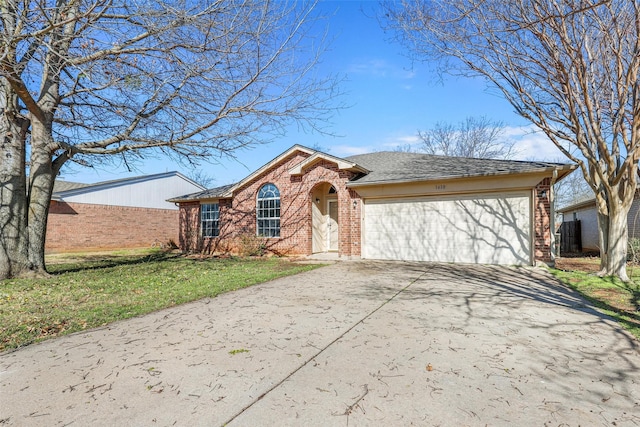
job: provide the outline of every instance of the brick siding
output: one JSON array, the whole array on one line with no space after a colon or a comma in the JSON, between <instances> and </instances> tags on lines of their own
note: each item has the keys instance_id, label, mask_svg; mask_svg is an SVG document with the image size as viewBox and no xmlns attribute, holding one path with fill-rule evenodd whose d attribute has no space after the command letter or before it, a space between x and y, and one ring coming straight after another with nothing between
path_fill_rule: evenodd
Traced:
<instances>
[{"instance_id":1,"label":"brick siding","mask_svg":"<svg viewBox=\"0 0 640 427\"><path fill-rule=\"evenodd\" d=\"M308 157L306 153L296 152L265 172L246 183L234 193L233 199L220 199L220 237L201 239L200 233L199 202L180 203L180 248L186 252L217 253L221 252L244 253L249 246L257 245L268 252L283 255L311 254L313 250L312 204L314 191L329 185L335 187L338 204L338 253L342 256L361 256L361 199L357 192L346 187L354 173L339 170L335 163L321 160L306 168L301 175L291 176L288 171ZM534 188L534 257L535 261L552 262L550 218L551 208L549 200L550 178L546 178ZM259 188L268 183L278 186L281 198L281 233L279 238L264 238L256 236L256 199ZM545 197L541 197L542 191L546 192Z\"/></svg>"},{"instance_id":2,"label":"brick siding","mask_svg":"<svg viewBox=\"0 0 640 427\"><path fill-rule=\"evenodd\" d=\"M177 243L179 226L179 210L173 210L116 206L92 204L71 203L52 201L48 218L45 251L50 252L58 252L82 250L93 250L150 247L155 243L165 244L171 240Z\"/></svg>"},{"instance_id":3,"label":"brick siding","mask_svg":"<svg viewBox=\"0 0 640 427\"><path fill-rule=\"evenodd\" d=\"M550 217L551 213L550 197L551 179L546 177L535 187L534 196L534 257L536 261L541 261L547 263L552 262L551 232L552 234ZM544 197L541 196L544 191Z\"/></svg>"},{"instance_id":4,"label":"brick siding","mask_svg":"<svg viewBox=\"0 0 640 427\"><path fill-rule=\"evenodd\" d=\"M220 252L243 253L249 246L257 244L269 252L281 255L304 255L312 253L312 194L319 185L330 184L336 189L336 196L338 201L339 245L338 251L341 256L360 256L360 198L356 193L347 189L345 184L354 176L352 172L338 170L336 164L322 160L308 167L301 176L291 176L288 171L309 156L300 151L286 158L269 170L256 177L235 192L233 200L220 200L220 236L216 238L199 238L199 202L180 203L180 246L183 251L190 252L198 251L207 253ZM280 237L276 238L257 237L256 220L256 200L259 189L266 183L272 183L279 189L281 200ZM197 233L193 224L198 224Z\"/></svg>"}]
</instances>

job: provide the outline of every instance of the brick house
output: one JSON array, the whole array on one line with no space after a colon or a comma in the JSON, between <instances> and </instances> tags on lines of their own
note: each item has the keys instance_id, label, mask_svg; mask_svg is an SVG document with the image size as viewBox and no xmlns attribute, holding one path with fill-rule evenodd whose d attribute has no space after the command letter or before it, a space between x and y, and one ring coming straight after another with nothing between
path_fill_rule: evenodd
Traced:
<instances>
[{"instance_id":1,"label":"brick house","mask_svg":"<svg viewBox=\"0 0 640 427\"><path fill-rule=\"evenodd\" d=\"M56 252L149 247L154 244L166 243L170 240L178 242L179 212L177 206L165 199L189 192L201 191L205 188L177 172L168 172L158 174L135 177L89 184L56 180L48 216L45 249L49 253Z\"/></svg>"},{"instance_id":2,"label":"brick house","mask_svg":"<svg viewBox=\"0 0 640 427\"><path fill-rule=\"evenodd\" d=\"M241 252L247 244L257 244L265 251L285 255L304 255L335 251L339 256L379 259L529 265L540 262L552 262L553 228L552 184L575 169L572 165L553 163L457 158L398 152L379 152L340 158L301 146L295 145L238 183L170 199L180 207L180 248L186 252Z\"/></svg>"}]
</instances>

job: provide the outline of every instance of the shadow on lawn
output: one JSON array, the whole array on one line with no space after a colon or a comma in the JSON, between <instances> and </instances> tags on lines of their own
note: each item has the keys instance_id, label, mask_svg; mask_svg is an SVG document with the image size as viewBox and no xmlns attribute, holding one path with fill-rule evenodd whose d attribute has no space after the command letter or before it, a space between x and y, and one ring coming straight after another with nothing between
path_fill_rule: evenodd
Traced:
<instances>
[{"instance_id":1,"label":"shadow on lawn","mask_svg":"<svg viewBox=\"0 0 640 427\"><path fill-rule=\"evenodd\" d=\"M581 286L581 282L588 279L577 277L563 277L562 271L569 273L587 273L592 278L599 269L599 259L582 257L572 259L560 258L556 263L556 270L559 274L553 273L557 278L586 298L594 307L612 312L619 316L623 316L627 318L619 318L620 323L633 328L640 328L640 272L636 263L628 263L628 273L632 280L629 284L610 277L604 277L600 279L605 283L601 286Z\"/></svg>"},{"instance_id":2,"label":"shadow on lawn","mask_svg":"<svg viewBox=\"0 0 640 427\"><path fill-rule=\"evenodd\" d=\"M181 253L169 252L159 252L155 253L142 255L107 255L106 254L81 256L79 260L52 264L48 264L47 268L50 274L55 275L84 271L106 269L120 266L133 265L171 260L184 257Z\"/></svg>"}]
</instances>

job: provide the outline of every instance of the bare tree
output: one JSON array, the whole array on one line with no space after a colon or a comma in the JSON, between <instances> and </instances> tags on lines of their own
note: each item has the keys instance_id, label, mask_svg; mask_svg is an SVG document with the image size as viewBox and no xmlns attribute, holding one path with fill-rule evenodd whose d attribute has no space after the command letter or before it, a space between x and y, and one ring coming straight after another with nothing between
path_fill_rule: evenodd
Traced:
<instances>
[{"instance_id":1,"label":"bare tree","mask_svg":"<svg viewBox=\"0 0 640 427\"><path fill-rule=\"evenodd\" d=\"M567 207L593 198L593 193L579 170L575 170L570 174L554 185L554 203L559 208ZM562 215L556 211L556 224L560 224L562 219Z\"/></svg>"},{"instance_id":2,"label":"bare tree","mask_svg":"<svg viewBox=\"0 0 640 427\"><path fill-rule=\"evenodd\" d=\"M555 201L558 207L565 207L585 201L593 198L593 193L580 171L576 170L560 181L556 184L554 189L555 197L554 195Z\"/></svg>"},{"instance_id":3,"label":"bare tree","mask_svg":"<svg viewBox=\"0 0 640 427\"><path fill-rule=\"evenodd\" d=\"M385 9L389 25L396 29L399 37L418 58L436 60L442 71L465 76L482 76L493 87L498 89L519 115L527 119L543 131L567 157L578 164L597 201L601 256L601 275L616 275L626 281L627 217L636 189L636 173L640 156L640 84L638 77L640 62L640 2L636 0L408 0L400 2L387 2ZM572 148L577 148L579 155L572 155Z\"/></svg>"},{"instance_id":4,"label":"bare tree","mask_svg":"<svg viewBox=\"0 0 640 427\"><path fill-rule=\"evenodd\" d=\"M311 30L320 24L312 2L240 0L216 0L196 2L117 0L7 0L0 2L0 110L0 279L26 274L45 274L44 249L47 214L55 176L67 161L89 166L114 156L127 163L143 160L148 155L167 155L193 162L208 156L231 155L237 149L264 142L283 132L284 126L293 121L316 130L332 112L328 101L336 95L336 79L312 75L324 43L322 31ZM25 173L25 158L29 156L29 177Z\"/></svg>"},{"instance_id":5,"label":"bare tree","mask_svg":"<svg viewBox=\"0 0 640 427\"><path fill-rule=\"evenodd\" d=\"M194 169L186 176L191 180L207 188L212 188L216 181L215 177L209 174L203 169Z\"/></svg>"},{"instance_id":6,"label":"bare tree","mask_svg":"<svg viewBox=\"0 0 640 427\"><path fill-rule=\"evenodd\" d=\"M515 155L514 142L504 138L504 122L491 120L483 116L478 118L469 117L456 125L444 122L437 122L434 127L425 131L419 131L418 135L421 141L420 150L430 154L434 154L459 157L476 158L509 159Z\"/></svg>"}]
</instances>

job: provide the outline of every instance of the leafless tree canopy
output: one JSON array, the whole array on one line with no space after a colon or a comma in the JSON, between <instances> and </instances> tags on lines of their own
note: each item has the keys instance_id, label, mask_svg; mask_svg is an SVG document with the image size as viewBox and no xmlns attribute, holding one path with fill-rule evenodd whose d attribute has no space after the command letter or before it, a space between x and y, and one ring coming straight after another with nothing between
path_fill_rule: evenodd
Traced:
<instances>
[{"instance_id":1,"label":"leafless tree canopy","mask_svg":"<svg viewBox=\"0 0 640 427\"><path fill-rule=\"evenodd\" d=\"M3 0L0 5L0 128L2 164L0 168L1 200L0 211L0 279L26 270L44 270L43 254L46 219L54 178L68 160L88 165L115 155L127 162L134 161L150 150L190 161L232 153L240 148L268 141L292 122L318 130L335 108L336 78L316 76L316 65L325 45L320 19L314 11L314 2L239 0L174 1L170 0ZM25 163L28 156L29 178L25 177Z\"/></svg>"},{"instance_id":2,"label":"leafless tree canopy","mask_svg":"<svg viewBox=\"0 0 640 427\"><path fill-rule=\"evenodd\" d=\"M307 31L313 23L312 4L242 0L194 2L152 1L11 1L3 2L1 72L19 96L19 113L36 116L53 115L51 144L57 153L76 159L95 154L135 153L138 148L163 147L166 151L191 156L217 154L262 141L257 131L279 131L292 119L316 127L329 111L325 102L332 96L333 82L308 79L324 41L311 38Z\"/></svg>"},{"instance_id":3,"label":"leafless tree canopy","mask_svg":"<svg viewBox=\"0 0 640 427\"><path fill-rule=\"evenodd\" d=\"M429 154L473 158L509 159L515 155L514 142L504 138L504 122L491 120L484 116L479 118L469 117L457 124L442 122L437 122L434 127L424 131L419 131L418 135L421 141L420 150Z\"/></svg>"},{"instance_id":4,"label":"leafless tree canopy","mask_svg":"<svg viewBox=\"0 0 640 427\"><path fill-rule=\"evenodd\" d=\"M418 58L436 61L441 71L467 76L481 76L502 93L520 115L539 127L560 149L567 157L578 164L598 201L601 240L602 274L615 274L626 279L625 267L627 231L622 219L628 211L635 191L637 163L640 158L640 85L638 78L640 59L640 2L636 0L406 0L386 3L387 23Z\"/></svg>"}]
</instances>

